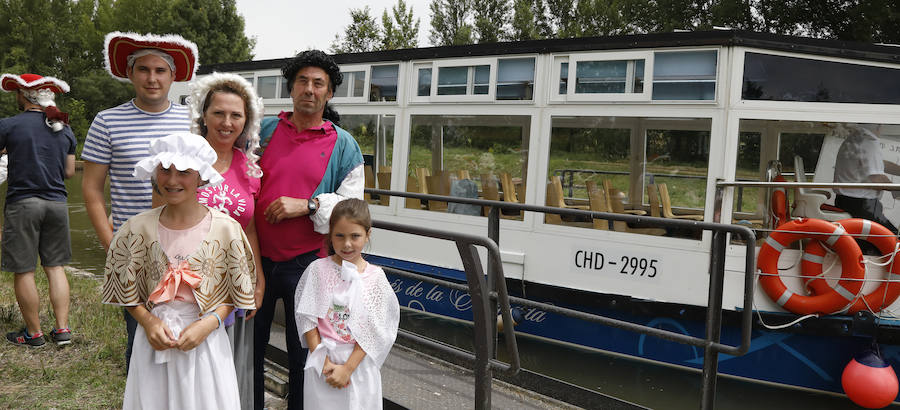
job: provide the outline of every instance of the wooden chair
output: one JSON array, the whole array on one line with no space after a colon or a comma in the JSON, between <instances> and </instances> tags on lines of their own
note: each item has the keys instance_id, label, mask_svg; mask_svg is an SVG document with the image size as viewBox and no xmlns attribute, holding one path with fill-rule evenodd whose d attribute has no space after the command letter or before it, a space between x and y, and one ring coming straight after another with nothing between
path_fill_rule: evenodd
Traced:
<instances>
[{"instance_id":1,"label":"wooden chair","mask_svg":"<svg viewBox=\"0 0 900 410\"><path fill-rule=\"evenodd\" d=\"M379 189L387 190L391 190L391 175L390 168L385 172L378 172L376 176L377 184ZM390 196L382 195L380 202L381 205L389 205L390 200Z\"/></svg>"},{"instance_id":2,"label":"wooden chair","mask_svg":"<svg viewBox=\"0 0 900 410\"><path fill-rule=\"evenodd\" d=\"M655 217L662 217L660 210L660 203L659 199L658 188L656 184L647 184L647 191L648 195L650 210L650 216Z\"/></svg>"},{"instance_id":3,"label":"wooden chair","mask_svg":"<svg viewBox=\"0 0 900 410\"><path fill-rule=\"evenodd\" d=\"M428 194L427 178L430 174L428 169L424 168L417 168L415 172L415 176L417 183L417 190L416 193Z\"/></svg>"},{"instance_id":4,"label":"wooden chair","mask_svg":"<svg viewBox=\"0 0 900 410\"><path fill-rule=\"evenodd\" d=\"M546 202L546 206L551 207L560 207L559 204L562 200L562 199L557 193L552 183L547 183ZM556 214L551 214L547 213L549 214L545 214L545 223L550 224L562 224L562 220L560 215Z\"/></svg>"},{"instance_id":5,"label":"wooden chair","mask_svg":"<svg viewBox=\"0 0 900 410\"><path fill-rule=\"evenodd\" d=\"M663 216L667 218L693 220L698 221L702 221L704 217L703 215L677 215L672 212L671 202L666 183L659 183L658 186Z\"/></svg>"},{"instance_id":6,"label":"wooden chair","mask_svg":"<svg viewBox=\"0 0 900 410\"><path fill-rule=\"evenodd\" d=\"M514 185L513 185L511 176L506 172L502 172L500 175L500 182L502 189L503 196L503 200L506 202L516 203L519 202L516 194Z\"/></svg>"},{"instance_id":7,"label":"wooden chair","mask_svg":"<svg viewBox=\"0 0 900 410\"><path fill-rule=\"evenodd\" d=\"M575 205L569 205L565 203L564 189L563 191L560 177L556 175L550 177L550 183L553 188L555 196L558 198L558 205L553 205L555 206L563 208L588 210L591 206Z\"/></svg>"},{"instance_id":8,"label":"wooden chair","mask_svg":"<svg viewBox=\"0 0 900 410\"><path fill-rule=\"evenodd\" d=\"M613 221L614 230L621 232L625 232L660 236L665 234L667 230L660 228L633 228L628 226L626 222L622 221ZM622 198L622 192L615 190L607 195L607 199L612 203L612 212L617 213L625 213L624 204Z\"/></svg>"},{"instance_id":9,"label":"wooden chair","mask_svg":"<svg viewBox=\"0 0 900 410\"><path fill-rule=\"evenodd\" d=\"M498 183L492 174L481 174L481 190L483 199L487 200L500 201ZM484 216L488 216L491 207L484 206L483 211Z\"/></svg>"},{"instance_id":10,"label":"wooden chair","mask_svg":"<svg viewBox=\"0 0 900 410\"><path fill-rule=\"evenodd\" d=\"M430 176L426 176L427 188L429 194L446 196L450 196L450 184L449 173L441 170L442 171L436 171ZM429 201L429 210L445 211L447 207L447 202L441 201Z\"/></svg>"},{"instance_id":11,"label":"wooden chair","mask_svg":"<svg viewBox=\"0 0 900 410\"><path fill-rule=\"evenodd\" d=\"M590 210L597 212L609 212L609 210L606 206L606 200L602 191L598 189L593 181L587 181L588 194ZM594 229L609 230L609 221L604 219L598 219L594 218L592 222Z\"/></svg>"},{"instance_id":12,"label":"wooden chair","mask_svg":"<svg viewBox=\"0 0 900 410\"><path fill-rule=\"evenodd\" d=\"M418 185L417 178L412 176L407 176L407 184L406 188L407 192L416 193L420 193L420 189ZM406 208L413 209L422 209L422 204L420 199L414 198L405 198L405 204Z\"/></svg>"},{"instance_id":13,"label":"wooden chair","mask_svg":"<svg viewBox=\"0 0 900 410\"><path fill-rule=\"evenodd\" d=\"M364 169L364 184L365 188L376 188L376 184L375 179L374 172L371 166L365 164ZM375 202L372 198L370 194L364 192L364 200L369 203L373 203Z\"/></svg>"},{"instance_id":14,"label":"wooden chair","mask_svg":"<svg viewBox=\"0 0 900 410\"><path fill-rule=\"evenodd\" d=\"M616 191L620 193L622 192L612 188L610 180L604 178L602 181L604 191L606 195L607 203L607 208L611 210L615 209L612 202L613 195ZM623 205L623 209L620 213L625 213L635 215L646 215L646 212L642 210L625 210Z\"/></svg>"}]
</instances>

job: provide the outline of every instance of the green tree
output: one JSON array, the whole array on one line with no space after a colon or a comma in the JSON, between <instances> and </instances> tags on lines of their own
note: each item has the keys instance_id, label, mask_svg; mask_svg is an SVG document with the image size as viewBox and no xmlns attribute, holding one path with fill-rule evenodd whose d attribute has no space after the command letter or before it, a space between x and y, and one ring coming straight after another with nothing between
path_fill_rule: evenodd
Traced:
<instances>
[{"instance_id":1,"label":"green tree","mask_svg":"<svg viewBox=\"0 0 900 410\"><path fill-rule=\"evenodd\" d=\"M620 11L622 6L627 0L578 0L575 12L575 23L573 29L578 37L611 35L629 33L630 29L624 21Z\"/></svg>"},{"instance_id":2,"label":"green tree","mask_svg":"<svg viewBox=\"0 0 900 410\"><path fill-rule=\"evenodd\" d=\"M496 42L510 38L509 30L508 26L512 17L509 12L509 0L480 0L474 11L474 34L479 43L483 43Z\"/></svg>"},{"instance_id":3,"label":"green tree","mask_svg":"<svg viewBox=\"0 0 900 410\"><path fill-rule=\"evenodd\" d=\"M533 0L514 0L513 7L513 15L511 21L511 26L510 39L514 41L521 41L541 38L536 19Z\"/></svg>"},{"instance_id":4,"label":"green tree","mask_svg":"<svg viewBox=\"0 0 900 410\"><path fill-rule=\"evenodd\" d=\"M0 20L0 72L21 73L28 72L58 77L70 84L71 91L58 97L57 103L61 109L70 113L70 123L79 142L83 141L89 125L98 111L123 103L134 94L129 85L111 78L104 69L103 54L103 43L106 33L115 30L142 33L178 33L198 44L201 64L246 60L252 58L251 52L254 42L243 34L243 18L238 14L233 0L52 0L42 1L20 0L0 0L0 16L9 16ZM13 94L0 93L0 118L17 114Z\"/></svg>"},{"instance_id":5,"label":"green tree","mask_svg":"<svg viewBox=\"0 0 900 410\"><path fill-rule=\"evenodd\" d=\"M345 28L343 36L337 34L330 48L331 52L336 53L350 53L365 52L377 50L382 41L380 34L381 29L373 16L372 17L370 7L366 6L359 9L350 9L350 13L352 21L350 25Z\"/></svg>"},{"instance_id":6,"label":"green tree","mask_svg":"<svg viewBox=\"0 0 900 410\"><path fill-rule=\"evenodd\" d=\"M407 10L407 3L403 0L398 0L397 5L393 6L390 15L386 9L382 15L382 27L381 50L387 50L409 48L414 48L418 46L418 35L420 23L420 19L414 18L412 6Z\"/></svg>"},{"instance_id":7,"label":"green tree","mask_svg":"<svg viewBox=\"0 0 900 410\"><path fill-rule=\"evenodd\" d=\"M472 16L473 0L432 0L430 7L432 13L430 37L431 44L438 46L471 44L474 42L473 29L471 21Z\"/></svg>"}]
</instances>

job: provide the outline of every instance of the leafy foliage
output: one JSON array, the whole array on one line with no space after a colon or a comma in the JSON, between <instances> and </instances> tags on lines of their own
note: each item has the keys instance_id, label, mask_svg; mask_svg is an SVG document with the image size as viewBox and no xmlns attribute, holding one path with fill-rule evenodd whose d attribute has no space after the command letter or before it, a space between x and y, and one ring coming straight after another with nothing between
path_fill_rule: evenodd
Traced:
<instances>
[{"instance_id":1,"label":"leafy foliage","mask_svg":"<svg viewBox=\"0 0 900 410\"><path fill-rule=\"evenodd\" d=\"M392 7L392 12L389 16L387 9L382 13L382 27L381 50L387 50L409 48L414 48L418 46L418 36L420 23L420 19L414 19L412 6L407 11L407 6L404 0L398 0L397 6Z\"/></svg>"},{"instance_id":2,"label":"leafy foliage","mask_svg":"<svg viewBox=\"0 0 900 410\"><path fill-rule=\"evenodd\" d=\"M35 1L25 0L0 0L0 15L10 16L0 21L0 71L19 74L28 72L57 77L69 83L71 91L58 97L56 102L63 111L69 111L71 126L81 144L92 120L98 111L120 104L134 95L131 86L113 79L105 72L102 51L105 33L116 30L143 33L177 33L198 44L201 64L250 60L255 41L244 36L244 20L237 12L234 0L94 0L90 1L62 0ZM18 114L12 93L0 93L0 118Z\"/></svg>"},{"instance_id":3,"label":"leafy foliage","mask_svg":"<svg viewBox=\"0 0 900 410\"><path fill-rule=\"evenodd\" d=\"M380 35L380 28L376 20L371 14L371 9L367 6L357 9L350 9L351 23L345 30L344 36L336 35L331 47L331 51L335 53L353 53L373 51L376 50L381 42Z\"/></svg>"}]
</instances>

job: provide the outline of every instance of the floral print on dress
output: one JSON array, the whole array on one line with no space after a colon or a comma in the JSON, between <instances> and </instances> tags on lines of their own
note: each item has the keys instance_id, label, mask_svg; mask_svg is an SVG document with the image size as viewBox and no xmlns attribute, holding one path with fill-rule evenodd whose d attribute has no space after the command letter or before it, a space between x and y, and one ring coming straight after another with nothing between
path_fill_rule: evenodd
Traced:
<instances>
[{"instance_id":1,"label":"floral print on dress","mask_svg":"<svg viewBox=\"0 0 900 410\"><path fill-rule=\"evenodd\" d=\"M227 268L226 265L226 252L218 241L202 244L198 249L190 258L189 262L192 271L199 272L202 277L200 288L203 293L208 294L224 280Z\"/></svg>"},{"instance_id":2,"label":"floral print on dress","mask_svg":"<svg viewBox=\"0 0 900 410\"><path fill-rule=\"evenodd\" d=\"M332 304L327 313L326 318L332 326L332 327L342 342L349 343L353 340L348 324L350 317L349 307L336 304Z\"/></svg>"}]
</instances>

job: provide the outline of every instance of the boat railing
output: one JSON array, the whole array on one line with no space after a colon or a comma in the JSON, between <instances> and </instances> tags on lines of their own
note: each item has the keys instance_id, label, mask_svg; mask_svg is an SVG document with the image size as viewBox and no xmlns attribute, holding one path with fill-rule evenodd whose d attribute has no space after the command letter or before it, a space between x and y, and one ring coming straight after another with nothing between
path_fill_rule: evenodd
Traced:
<instances>
[{"instance_id":1,"label":"boat railing","mask_svg":"<svg viewBox=\"0 0 900 410\"><path fill-rule=\"evenodd\" d=\"M451 354L474 363L475 389L475 409L491 409L492 370L496 369L514 374L520 370L520 364L517 345L513 326L505 326L503 332L507 350L510 354L510 363L505 363L496 359L494 352L496 336L494 331L498 306L504 323L513 323L508 293L500 259L499 247L496 242L486 237L376 220L372 221L375 228L451 241L455 242L466 273L466 284L464 285L389 267L382 267L386 272L416 280L435 284L468 293L471 297L474 329L474 354L403 329L398 330L398 337L407 339L439 351ZM489 269L486 276L476 245L487 249L488 265L498 269Z\"/></svg>"},{"instance_id":2,"label":"boat railing","mask_svg":"<svg viewBox=\"0 0 900 410\"><path fill-rule=\"evenodd\" d=\"M488 296L491 302L488 312L496 312L499 303L504 323L512 323L507 316L510 303L541 310L659 338L665 340L704 348L701 396L701 409L714 409L719 353L740 356L748 352L751 338L755 259L755 234L750 228L737 225L580 210L498 201L366 188L365 192L371 195L384 195L434 201L451 202L489 207L487 237L493 242L489 249L499 249L500 237L500 210L533 212L566 216L612 220L645 226L680 229L708 230L713 232L710 251L709 286L707 305L705 337L696 337L595 314L506 295L505 280L502 274L502 263L498 256L488 258L486 283L470 280L473 274L482 275L480 265L471 265L476 259L464 260L467 281L480 287L471 289L473 300ZM729 235L739 236L746 248L743 301L740 317L740 345L721 344L720 340L723 315L722 309L725 266L725 253ZM490 408L490 367L501 367L493 360L496 352L493 348L497 340L495 315L487 315L480 311L473 315L476 332L489 329L493 337L488 346L479 346L487 340L476 336L475 360L483 367L476 370L476 409ZM397 225L376 220L375 227L402 227L410 231L440 232L449 237L462 234ZM471 245L457 246L461 253L475 257ZM450 284L437 279L416 275L416 279L433 283ZM433 341L426 342L440 350L455 349ZM504 337L507 331L512 326L504 326ZM511 352L517 361L518 354ZM490 357L478 357L489 353ZM483 377L477 378L480 370ZM415 274L404 272L406 276Z\"/></svg>"},{"instance_id":3,"label":"boat railing","mask_svg":"<svg viewBox=\"0 0 900 410\"><path fill-rule=\"evenodd\" d=\"M844 183L822 182L776 182L754 181L727 181L721 180L717 182L717 187L754 188L825 188L868 189L894 191L900 191L900 184L870 183Z\"/></svg>"}]
</instances>

